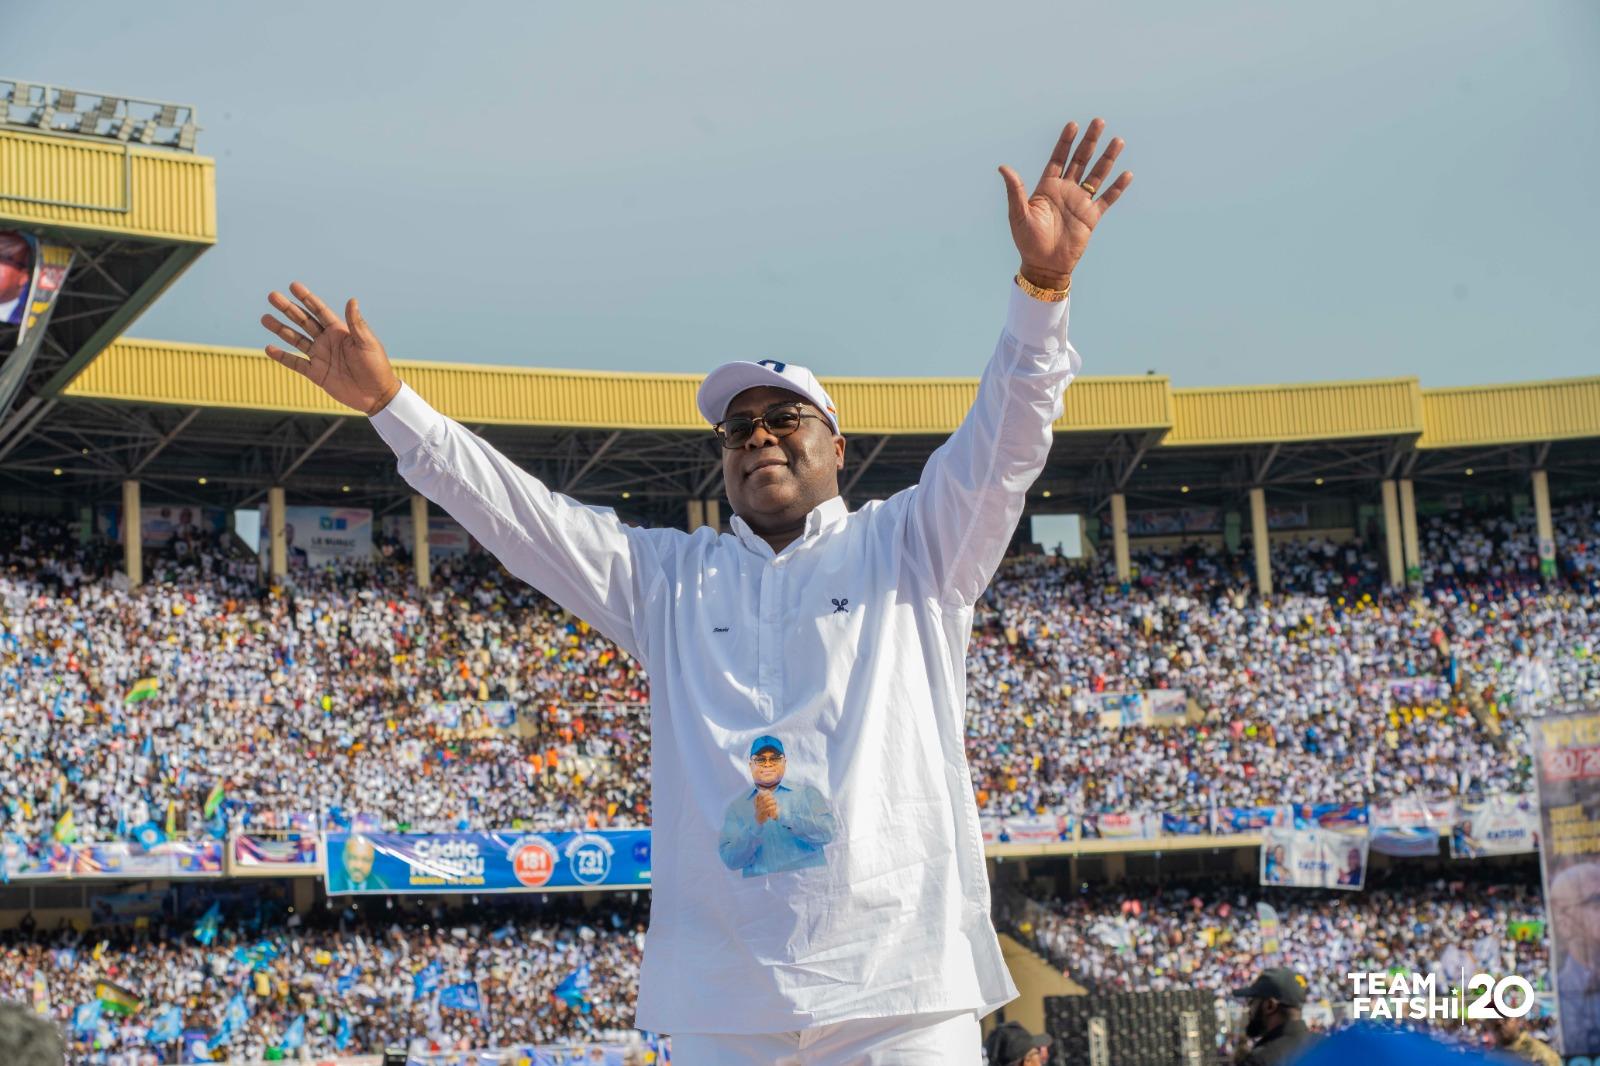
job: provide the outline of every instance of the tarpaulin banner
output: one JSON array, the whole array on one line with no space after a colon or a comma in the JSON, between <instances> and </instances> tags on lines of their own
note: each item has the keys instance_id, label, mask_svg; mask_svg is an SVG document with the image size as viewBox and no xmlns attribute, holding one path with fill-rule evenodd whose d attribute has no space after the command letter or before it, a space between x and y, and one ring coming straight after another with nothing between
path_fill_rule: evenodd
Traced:
<instances>
[{"instance_id":1,"label":"tarpaulin banner","mask_svg":"<svg viewBox=\"0 0 1600 1066\"><path fill-rule=\"evenodd\" d=\"M1533 756L1542 847L1541 863L1551 949L1549 972L1553 980L1563 1055L1567 1062L1600 1055L1600 989L1591 976L1600 969L1600 908L1594 901L1600 897L1600 708L1545 715L1527 721Z\"/></svg>"},{"instance_id":2,"label":"tarpaulin banner","mask_svg":"<svg viewBox=\"0 0 1600 1066\"><path fill-rule=\"evenodd\" d=\"M41 879L129 879L187 877L221 877L223 873L223 847L220 841L168 841L148 850L137 844L125 842L86 844L41 843L25 845L10 843L4 846L4 876L10 880Z\"/></svg>"},{"instance_id":3,"label":"tarpaulin banner","mask_svg":"<svg viewBox=\"0 0 1600 1066\"><path fill-rule=\"evenodd\" d=\"M1205 835L1210 831L1205 818L1168 813L1163 813L1161 817L1161 835Z\"/></svg>"},{"instance_id":4,"label":"tarpaulin banner","mask_svg":"<svg viewBox=\"0 0 1600 1066\"><path fill-rule=\"evenodd\" d=\"M1368 842L1365 837L1327 829L1268 829L1261 850L1260 884L1267 885L1357 890L1363 887L1368 858Z\"/></svg>"},{"instance_id":5,"label":"tarpaulin banner","mask_svg":"<svg viewBox=\"0 0 1600 1066\"><path fill-rule=\"evenodd\" d=\"M257 869L288 868L293 869L314 865L318 862L318 835L313 832L295 832L272 836L241 834L232 838L233 862L235 866Z\"/></svg>"},{"instance_id":6,"label":"tarpaulin banner","mask_svg":"<svg viewBox=\"0 0 1600 1066\"><path fill-rule=\"evenodd\" d=\"M472 549L472 541L469 534L454 519L447 516L431 515L428 520L429 559L466 556ZM414 533L411 516L403 515L385 515L381 521L381 530L384 536L397 541L408 551L414 550Z\"/></svg>"},{"instance_id":7,"label":"tarpaulin banner","mask_svg":"<svg viewBox=\"0 0 1600 1066\"><path fill-rule=\"evenodd\" d=\"M13 349L0 367L0 416L4 415L22 386L43 344L48 325L74 258L73 248L42 241L30 234L7 231L0 234L0 324L18 326L18 331Z\"/></svg>"},{"instance_id":8,"label":"tarpaulin banner","mask_svg":"<svg viewBox=\"0 0 1600 1066\"><path fill-rule=\"evenodd\" d=\"M1158 813L1144 812L1117 812L1084 816L1085 829L1092 829L1094 835L1104 838L1150 838L1159 835L1161 826L1161 817Z\"/></svg>"},{"instance_id":9,"label":"tarpaulin banner","mask_svg":"<svg viewBox=\"0 0 1600 1066\"><path fill-rule=\"evenodd\" d=\"M27 312L27 298L33 283L35 270L37 241L32 235L10 230L0 232L0 325L20 325Z\"/></svg>"},{"instance_id":10,"label":"tarpaulin banner","mask_svg":"<svg viewBox=\"0 0 1600 1066\"><path fill-rule=\"evenodd\" d=\"M284 508L287 559L291 567L315 567L342 560L364 560L372 555L372 513L368 509L300 506ZM271 536L268 528L269 512L263 508L261 515L260 551L264 555L271 551Z\"/></svg>"},{"instance_id":11,"label":"tarpaulin banner","mask_svg":"<svg viewBox=\"0 0 1600 1066\"><path fill-rule=\"evenodd\" d=\"M1268 828L1288 828L1293 824L1291 807L1286 805L1246 807L1232 806L1218 807L1215 811L1215 832L1219 834L1239 834L1256 833Z\"/></svg>"},{"instance_id":12,"label":"tarpaulin banner","mask_svg":"<svg viewBox=\"0 0 1600 1066\"><path fill-rule=\"evenodd\" d=\"M1451 838L1451 853L1454 858L1474 858L1493 855L1525 853L1538 849L1539 805L1533 794L1501 794L1474 800L1462 799L1457 802L1457 817Z\"/></svg>"},{"instance_id":13,"label":"tarpaulin banner","mask_svg":"<svg viewBox=\"0 0 1600 1066\"><path fill-rule=\"evenodd\" d=\"M1453 797L1434 798L1412 795L1371 806L1370 849L1380 853L1395 856L1422 856L1437 855L1445 832L1455 825L1456 805Z\"/></svg>"},{"instance_id":14,"label":"tarpaulin banner","mask_svg":"<svg viewBox=\"0 0 1600 1066\"><path fill-rule=\"evenodd\" d=\"M1052 814L1006 816L1002 821L1000 841L1015 843L1033 843L1054 842L1065 840L1070 830L1070 821L1066 817Z\"/></svg>"},{"instance_id":15,"label":"tarpaulin banner","mask_svg":"<svg viewBox=\"0 0 1600 1066\"><path fill-rule=\"evenodd\" d=\"M326 834L326 886L329 894L375 894L416 892L498 892L545 891L599 887L638 888L650 886L650 831L632 829L579 832L524 833L520 832L413 834L371 832Z\"/></svg>"},{"instance_id":16,"label":"tarpaulin banner","mask_svg":"<svg viewBox=\"0 0 1600 1066\"><path fill-rule=\"evenodd\" d=\"M1364 804L1354 803L1318 803L1314 804L1296 804L1294 808L1294 825L1296 829L1321 829L1366 835L1369 820L1368 807Z\"/></svg>"},{"instance_id":17,"label":"tarpaulin banner","mask_svg":"<svg viewBox=\"0 0 1600 1066\"><path fill-rule=\"evenodd\" d=\"M987 845L1001 842L1001 837L1004 830L1004 826L1002 818L996 815L986 814L981 814L979 820L983 843Z\"/></svg>"}]
</instances>

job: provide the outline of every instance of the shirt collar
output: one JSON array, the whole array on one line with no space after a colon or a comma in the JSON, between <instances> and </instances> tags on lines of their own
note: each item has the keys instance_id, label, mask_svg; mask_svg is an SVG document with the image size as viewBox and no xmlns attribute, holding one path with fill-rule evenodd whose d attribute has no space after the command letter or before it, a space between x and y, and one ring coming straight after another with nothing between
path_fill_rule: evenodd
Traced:
<instances>
[{"instance_id":1,"label":"shirt collar","mask_svg":"<svg viewBox=\"0 0 1600 1066\"><path fill-rule=\"evenodd\" d=\"M806 517L804 533L784 551L789 551L793 545L813 537L847 517L848 509L843 498L837 495L817 505ZM770 545L758 534L753 531L740 515L735 514L730 521L730 528L743 544L758 552L773 555Z\"/></svg>"}]
</instances>

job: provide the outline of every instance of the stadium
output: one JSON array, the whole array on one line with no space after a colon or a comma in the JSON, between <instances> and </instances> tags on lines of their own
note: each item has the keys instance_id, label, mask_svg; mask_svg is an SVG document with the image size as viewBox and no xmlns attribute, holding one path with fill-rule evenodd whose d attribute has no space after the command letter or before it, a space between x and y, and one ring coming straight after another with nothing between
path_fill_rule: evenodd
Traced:
<instances>
[{"instance_id":1,"label":"stadium","mask_svg":"<svg viewBox=\"0 0 1600 1066\"><path fill-rule=\"evenodd\" d=\"M0 329L0 729L12 761L5 780L0 995L56 1022L72 1063L377 1062L395 1044L421 1063L665 1062L670 1044L632 1028L650 874L649 678L627 653L511 576L399 476L389 447L352 414L254 349L128 337L124 330L217 241L218 165L198 152L193 107L0 80L0 238L13 233L27 285ZM1349 970L1519 974L1540 994L1530 1029L1555 1041L1549 912L1541 888L1532 722L1549 711L1600 702L1600 377L1430 389L1416 378L1184 389L1154 374L1077 380L1008 557L978 605L968 655L968 750L997 925L1019 998L999 1016L1054 1037L1057 1063L1217 1063L1242 1041L1228 995L1275 958L1308 978L1306 1021L1324 1030L1346 1021ZM549 487L639 526L728 527L719 453L695 407L696 376L399 362L405 381ZM850 423L852 449L839 486L851 506L907 488L972 405L977 379L827 379ZM1313 885L1272 877L1273 848L1307 841L1353 855L1350 878ZM387 885L402 860L430 876Z\"/></svg>"}]
</instances>

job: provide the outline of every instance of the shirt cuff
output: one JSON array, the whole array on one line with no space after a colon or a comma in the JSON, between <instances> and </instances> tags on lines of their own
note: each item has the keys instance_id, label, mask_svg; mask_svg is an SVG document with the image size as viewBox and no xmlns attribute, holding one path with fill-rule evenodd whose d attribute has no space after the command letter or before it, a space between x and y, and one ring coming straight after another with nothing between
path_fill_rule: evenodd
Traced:
<instances>
[{"instance_id":1,"label":"shirt cuff","mask_svg":"<svg viewBox=\"0 0 1600 1066\"><path fill-rule=\"evenodd\" d=\"M1010 285L1010 297L1005 331L1026 347L1047 351L1054 351L1066 346L1070 298L1057 302L1047 302L1030 297L1013 280Z\"/></svg>"},{"instance_id":2,"label":"shirt cuff","mask_svg":"<svg viewBox=\"0 0 1600 1066\"><path fill-rule=\"evenodd\" d=\"M398 457L410 452L444 421L444 416L435 410L407 384L402 383L402 387L383 409L369 418L369 422Z\"/></svg>"}]
</instances>

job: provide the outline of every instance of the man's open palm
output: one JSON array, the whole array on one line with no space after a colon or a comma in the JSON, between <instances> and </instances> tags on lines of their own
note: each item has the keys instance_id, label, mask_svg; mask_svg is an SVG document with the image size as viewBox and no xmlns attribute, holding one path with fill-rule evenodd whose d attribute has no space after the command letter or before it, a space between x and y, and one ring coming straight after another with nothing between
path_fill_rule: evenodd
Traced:
<instances>
[{"instance_id":1,"label":"man's open palm","mask_svg":"<svg viewBox=\"0 0 1600 1066\"><path fill-rule=\"evenodd\" d=\"M303 284L296 282L289 287L294 300L274 290L267 301L293 323L293 327L267 313L260 318L263 326L304 355L297 355L271 344L264 349L271 358L305 376L339 402L366 415L376 414L399 392L400 382L391 366L384 349L363 318L355 299L348 300L343 320Z\"/></svg>"},{"instance_id":2,"label":"man's open palm","mask_svg":"<svg viewBox=\"0 0 1600 1066\"><path fill-rule=\"evenodd\" d=\"M1125 142L1115 137L1091 170L1088 166L1106 123L1098 117L1091 122L1082 141L1073 148L1079 130L1076 122L1067 123L1031 196L1017 173L1006 165L999 168L1006 187L1010 229L1022 261L1022 275L1033 283L1048 288L1063 288L1085 250L1097 222L1131 184L1132 173L1124 170L1109 187L1104 184Z\"/></svg>"}]
</instances>

